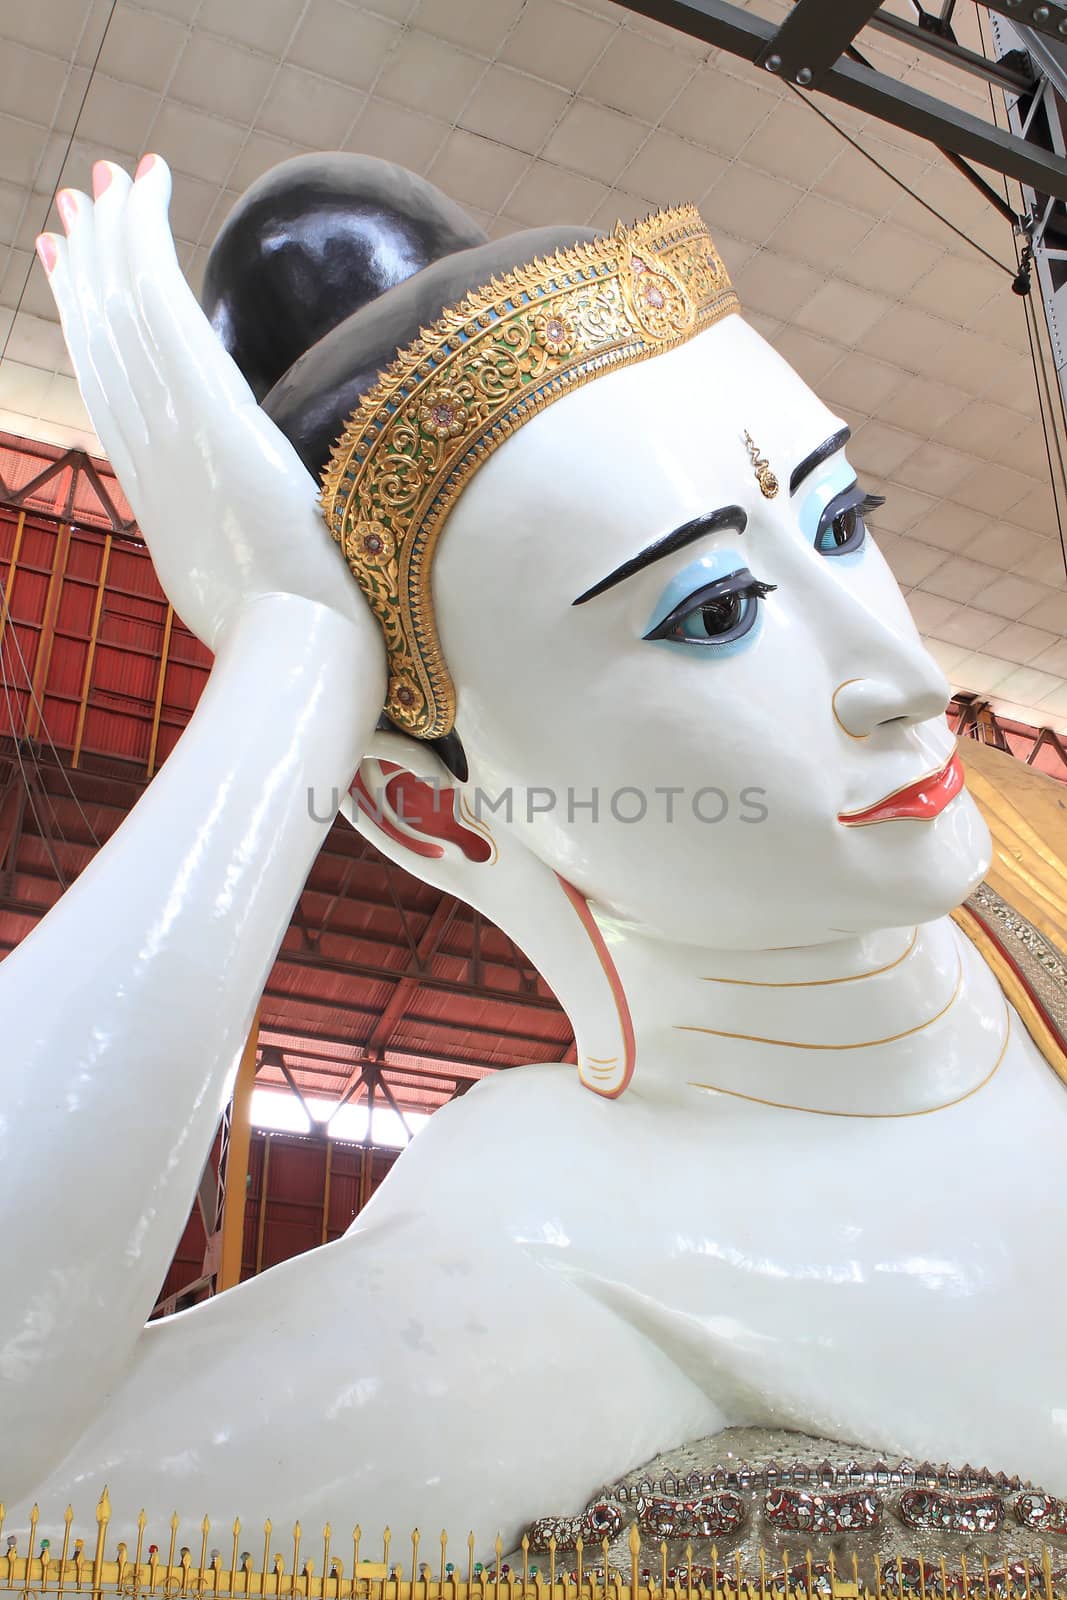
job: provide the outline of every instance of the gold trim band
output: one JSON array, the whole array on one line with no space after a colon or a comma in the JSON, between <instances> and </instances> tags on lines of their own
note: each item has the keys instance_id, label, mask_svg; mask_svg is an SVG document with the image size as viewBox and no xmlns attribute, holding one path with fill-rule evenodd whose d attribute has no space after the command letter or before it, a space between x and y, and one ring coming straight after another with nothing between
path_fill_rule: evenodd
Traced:
<instances>
[{"instance_id":1,"label":"gold trim band","mask_svg":"<svg viewBox=\"0 0 1067 1600\"><path fill-rule=\"evenodd\" d=\"M349 421L324 472L321 503L328 525L383 629L389 667L386 712L395 725L421 738L448 734L455 718L455 692L439 644L431 592L431 569L435 546L449 512L478 467L529 418L580 384L678 345L740 307L727 273L696 207L684 206L655 214L630 229L619 224L611 235L567 249L496 278L448 311L387 367Z\"/></svg>"}]
</instances>

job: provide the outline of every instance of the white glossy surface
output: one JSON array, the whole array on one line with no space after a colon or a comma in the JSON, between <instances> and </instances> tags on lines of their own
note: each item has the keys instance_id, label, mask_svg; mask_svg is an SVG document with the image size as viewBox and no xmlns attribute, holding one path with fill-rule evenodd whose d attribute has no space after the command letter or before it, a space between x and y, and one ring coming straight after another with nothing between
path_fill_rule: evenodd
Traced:
<instances>
[{"instance_id":1,"label":"white glossy surface","mask_svg":"<svg viewBox=\"0 0 1067 1600\"><path fill-rule=\"evenodd\" d=\"M120 470L159 480L154 498L130 492L165 583L221 650L211 686L178 749L116 839L0 973L5 1023L2 1171L20 1257L0 1309L8 1472L27 1466L5 1493L84 1505L107 1479L116 1506L198 1518L286 1516L512 1534L531 1515L576 1509L597 1483L680 1441L731 1423L783 1424L911 1455L985 1462L1067 1491L1067 1366L1062 1349L1067 1102L981 960L944 917L986 869L989 835L966 795L929 820L846 830L835 819L938 767L949 753L944 686L877 551L827 560L812 550L806 497L839 491L839 458L791 500L761 498L740 435L748 427L782 479L839 424L736 317L677 351L594 383L542 412L484 466L455 511L438 553L435 590L474 790L551 789L766 788L766 821L623 823L584 812L486 817L494 859L473 863L454 845L429 862L361 816L357 823L396 860L487 910L535 959L575 1020L582 1076L613 1093L632 1064L632 1084L614 1101L588 1091L558 1063L500 1075L436 1115L346 1237L161 1325L139 1329L188 1208L242 1032L321 831L296 803L300 785L346 783L361 753L372 788L382 756L433 776L436 757L369 733L383 687L375 639L313 521L311 487L245 397L181 291L162 237L158 168L124 212L138 273L85 315L123 354L125 317L158 313L154 370L125 384L104 359L86 394ZM722 655L642 639L677 574L739 548L755 576L778 585L747 643ZM734 502L749 513L747 532L711 535L578 608L571 600L640 548L703 511ZM79 373L89 360L62 262L56 286ZM147 426L123 467L116 409L132 398ZM197 416L183 414L183 345L198 350ZM187 500L204 490L203 546L187 561Z\"/></svg>"}]
</instances>

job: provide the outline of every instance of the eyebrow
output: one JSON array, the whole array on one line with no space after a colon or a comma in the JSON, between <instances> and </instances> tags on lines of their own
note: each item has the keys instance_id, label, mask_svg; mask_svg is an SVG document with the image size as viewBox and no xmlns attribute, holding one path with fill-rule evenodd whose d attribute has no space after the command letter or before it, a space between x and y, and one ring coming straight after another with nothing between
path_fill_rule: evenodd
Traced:
<instances>
[{"instance_id":1,"label":"eyebrow","mask_svg":"<svg viewBox=\"0 0 1067 1600\"><path fill-rule=\"evenodd\" d=\"M827 459L845 446L851 437L851 430L846 426L821 444L806 457L793 471L790 481L790 495L794 494L803 481L819 466Z\"/></svg>"},{"instance_id":2,"label":"eyebrow","mask_svg":"<svg viewBox=\"0 0 1067 1600\"><path fill-rule=\"evenodd\" d=\"M580 595L571 603L576 607L594 598L657 561L712 533L728 529L743 533L747 524L747 514L740 506L732 505L699 516L683 524L622 564L604 578Z\"/></svg>"}]
</instances>

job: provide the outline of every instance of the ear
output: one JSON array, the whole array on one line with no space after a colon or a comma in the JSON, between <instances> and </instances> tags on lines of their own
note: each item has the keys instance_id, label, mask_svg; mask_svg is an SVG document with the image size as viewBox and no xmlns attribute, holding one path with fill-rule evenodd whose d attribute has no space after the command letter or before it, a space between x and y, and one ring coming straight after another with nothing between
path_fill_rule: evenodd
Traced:
<instances>
[{"instance_id":1,"label":"ear","mask_svg":"<svg viewBox=\"0 0 1067 1600\"><path fill-rule=\"evenodd\" d=\"M626 998L607 945L584 896L527 848L518 829L501 824L495 813L507 804L495 795L491 808L475 785L459 785L430 747L399 734L376 732L341 811L381 853L413 875L471 905L499 927L516 943L553 989L575 1032L579 1077L585 1086L608 1099L620 1096L633 1075L635 1055L634 1035Z\"/></svg>"}]
</instances>

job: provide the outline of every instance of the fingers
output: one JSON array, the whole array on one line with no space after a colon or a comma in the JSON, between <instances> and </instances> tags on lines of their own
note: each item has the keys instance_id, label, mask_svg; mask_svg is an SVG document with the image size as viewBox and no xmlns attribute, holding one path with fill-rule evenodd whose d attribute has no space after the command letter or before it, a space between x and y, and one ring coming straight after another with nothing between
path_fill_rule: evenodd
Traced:
<instances>
[{"instance_id":1,"label":"fingers","mask_svg":"<svg viewBox=\"0 0 1067 1600\"><path fill-rule=\"evenodd\" d=\"M62 251L55 242L41 254L47 268L51 257L53 266L50 276L78 380L91 419L131 499L137 493L137 440L146 436L136 386L132 381L105 304L104 288L97 258L98 207L77 190L65 189L57 197L57 205L67 238ZM111 186L115 169L99 163L94 172L94 186L102 196ZM110 204L121 203L121 187L117 186Z\"/></svg>"},{"instance_id":2,"label":"fingers","mask_svg":"<svg viewBox=\"0 0 1067 1600\"><path fill-rule=\"evenodd\" d=\"M128 269L133 283L145 329L155 350L176 414L195 417L201 412L205 391L217 401L236 409L256 405L250 389L215 334L187 284L177 260L167 215L171 189L170 172L159 156L146 156L137 169L137 176L128 199L126 241Z\"/></svg>"},{"instance_id":3,"label":"fingers","mask_svg":"<svg viewBox=\"0 0 1067 1600\"><path fill-rule=\"evenodd\" d=\"M126 255L127 204L132 181L123 169L109 162L96 162L93 171L96 200L94 210L94 262L100 308L123 379L123 390L132 400L124 421L130 431L130 445L143 451L150 439L149 421L165 406L166 392L144 334L128 270Z\"/></svg>"},{"instance_id":4,"label":"fingers","mask_svg":"<svg viewBox=\"0 0 1067 1600\"><path fill-rule=\"evenodd\" d=\"M107 393L101 385L90 349L89 332L75 274L72 270L70 258L71 244L69 239L43 233L37 240L37 249L59 312L63 333L86 408L106 452L128 492L128 479L134 479L133 468L121 431L116 424ZM75 196L69 201L64 191L61 219L77 233L85 219Z\"/></svg>"}]
</instances>

